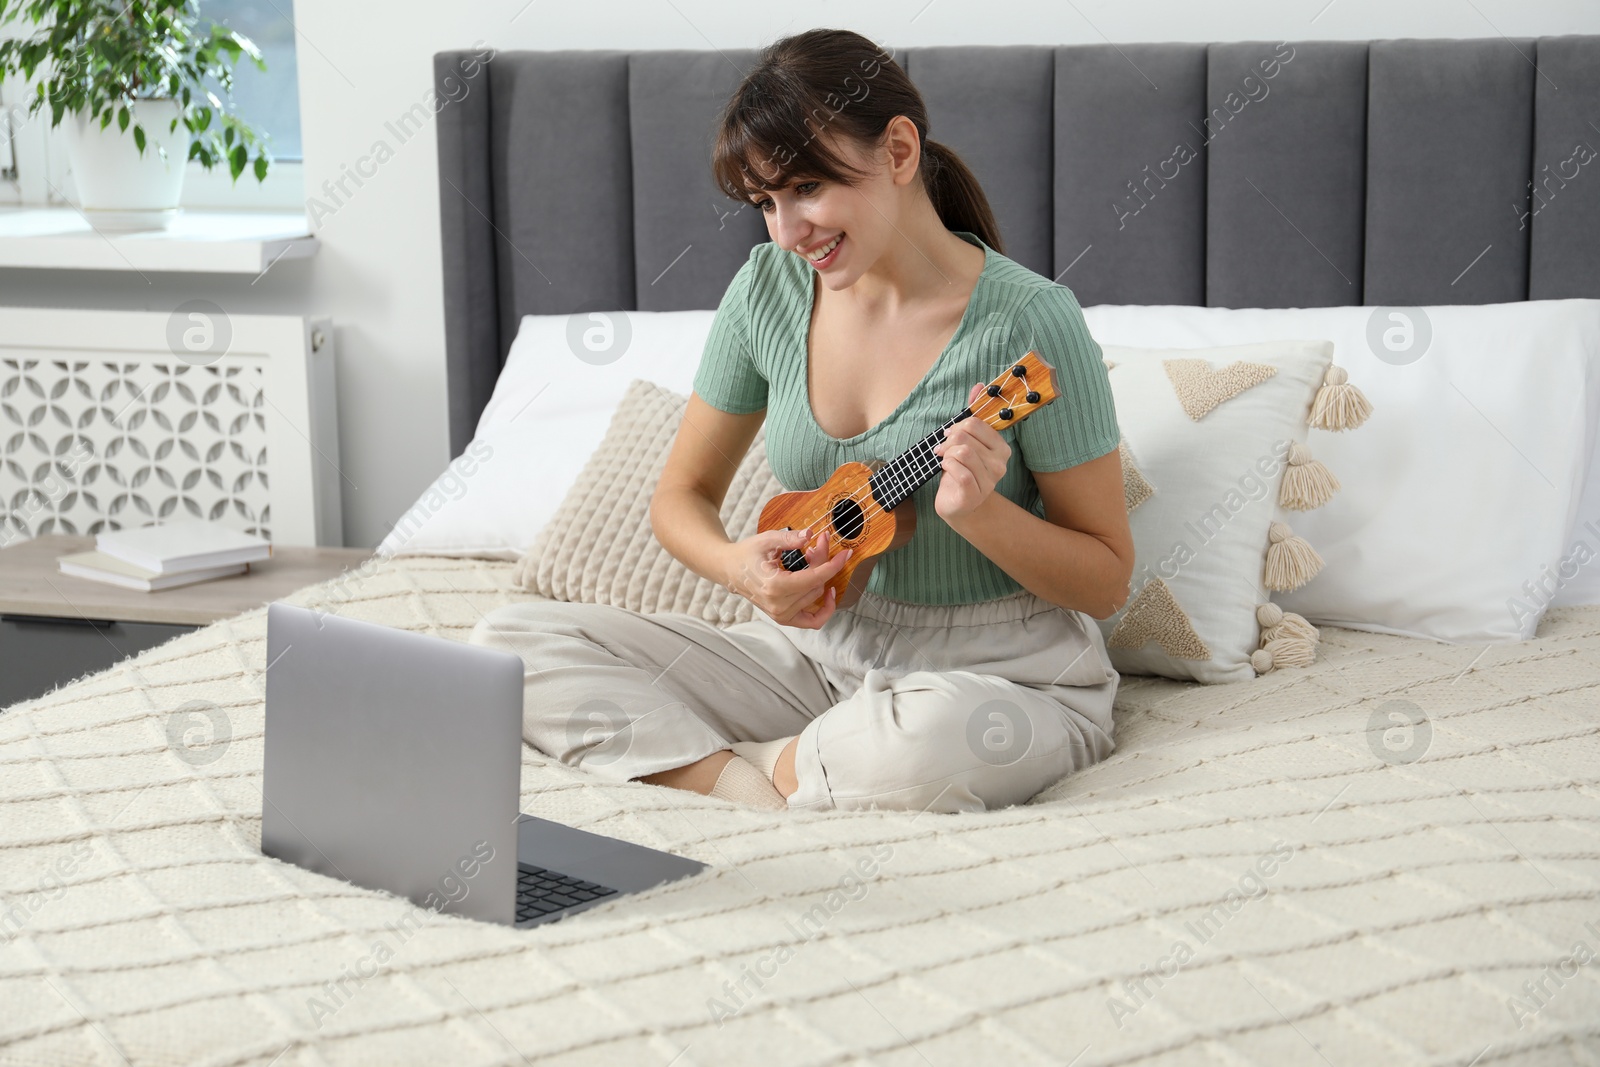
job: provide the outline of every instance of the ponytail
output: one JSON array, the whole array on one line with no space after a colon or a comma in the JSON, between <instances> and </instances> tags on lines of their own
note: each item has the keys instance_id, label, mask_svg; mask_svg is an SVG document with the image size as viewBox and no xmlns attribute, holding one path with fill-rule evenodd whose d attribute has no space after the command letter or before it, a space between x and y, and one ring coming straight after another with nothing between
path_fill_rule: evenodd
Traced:
<instances>
[{"instance_id":1,"label":"ponytail","mask_svg":"<svg viewBox=\"0 0 1600 1067\"><path fill-rule=\"evenodd\" d=\"M983 189L970 169L952 149L939 142L924 137L922 167L925 187L936 211L948 230L971 232L996 252L1004 253L996 221Z\"/></svg>"}]
</instances>

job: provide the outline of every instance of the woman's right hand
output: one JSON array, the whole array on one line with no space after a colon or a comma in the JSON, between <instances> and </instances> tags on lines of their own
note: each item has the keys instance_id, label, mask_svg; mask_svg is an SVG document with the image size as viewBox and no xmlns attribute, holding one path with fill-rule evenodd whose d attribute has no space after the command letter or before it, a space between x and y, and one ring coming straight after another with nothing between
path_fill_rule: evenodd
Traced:
<instances>
[{"instance_id":1,"label":"woman's right hand","mask_svg":"<svg viewBox=\"0 0 1600 1067\"><path fill-rule=\"evenodd\" d=\"M806 610L823 594L826 583L840 571L851 555L850 549L841 550L830 557L827 552L826 529L810 539L806 529L796 530L773 530L757 533L730 546L732 578L728 584L730 590L744 597L778 623L803 628L821 628L835 610L835 594L829 587L821 607L815 611ZM793 572L784 568L779 559L784 551L804 548L808 567Z\"/></svg>"}]
</instances>

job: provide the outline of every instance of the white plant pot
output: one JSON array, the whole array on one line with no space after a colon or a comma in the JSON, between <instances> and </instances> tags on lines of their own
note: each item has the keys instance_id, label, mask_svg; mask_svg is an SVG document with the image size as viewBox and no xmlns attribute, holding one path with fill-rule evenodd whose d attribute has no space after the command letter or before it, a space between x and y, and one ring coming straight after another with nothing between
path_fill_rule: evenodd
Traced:
<instances>
[{"instance_id":1,"label":"white plant pot","mask_svg":"<svg viewBox=\"0 0 1600 1067\"><path fill-rule=\"evenodd\" d=\"M141 157L132 135L133 121L124 132L114 120L104 128L84 114L71 115L62 123L80 208L96 229L107 233L165 229L178 212L190 141L189 131L181 122L169 133L169 124L181 115L181 104L173 99L144 99L130 108L146 135L146 149ZM156 149L163 146L167 159Z\"/></svg>"}]
</instances>

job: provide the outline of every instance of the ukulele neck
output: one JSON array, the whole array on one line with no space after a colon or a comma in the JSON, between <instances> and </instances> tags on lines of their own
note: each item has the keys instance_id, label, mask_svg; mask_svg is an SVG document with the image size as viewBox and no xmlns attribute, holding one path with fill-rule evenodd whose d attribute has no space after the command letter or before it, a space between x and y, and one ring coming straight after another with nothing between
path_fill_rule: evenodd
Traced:
<instances>
[{"instance_id":1,"label":"ukulele neck","mask_svg":"<svg viewBox=\"0 0 1600 1067\"><path fill-rule=\"evenodd\" d=\"M999 431L1015 425L1041 406L1053 402L1058 395L1055 369L1032 350L989 384L984 391L986 398L979 404L980 416L970 405L901 454L878 469L869 477L869 486L877 504L885 513L899 505L943 468L940 459L932 449L946 439L946 430L965 419L978 417Z\"/></svg>"},{"instance_id":2,"label":"ukulele neck","mask_svg":"<svg viewBox=\"0 0 1600 1067\"><path fill-rule=\"evenodd\" d=\"M885 512L891 510L906 499L941 470L940 458L931 450L945 439L945 431L957 423L975 414L969 406L870 476L869 483L874 499Z\"/></svg>"}]
</instances>

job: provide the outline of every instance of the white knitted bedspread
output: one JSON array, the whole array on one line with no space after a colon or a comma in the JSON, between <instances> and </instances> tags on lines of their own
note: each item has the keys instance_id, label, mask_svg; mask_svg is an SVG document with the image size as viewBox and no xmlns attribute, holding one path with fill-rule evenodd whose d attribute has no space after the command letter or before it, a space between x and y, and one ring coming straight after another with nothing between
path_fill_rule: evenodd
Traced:
<instances>
[{"instance_id":1,"label":"white knitted bedspread","mask_svg":"<svg viewBox=\"0 0 1600 1067\"><path fill-rule=\"evenodd\" d=\"M1218 687L1124 678L1114 755L1022 806L980 814L764 813L665 787L609 784L523 749L522 810L709 862L715 869L529 932L448 917L259 855L265 615L261 610L202 629L0 716L0 1064L67 1065L713 1064L1394 1064L1600 1063L1600 654L1600 607L1555 611L1528 644L1468 648L1326 628L1317 665ZM302 591L297 602L461 640L484 611L512 599L509 563L396 559L360 581ZM169 741L175 710L207 700L227 714L226 742ZM1370 722L1386 701L1411 701L1427 725L1386 735Z\"/></svg>"}]
</instances>

